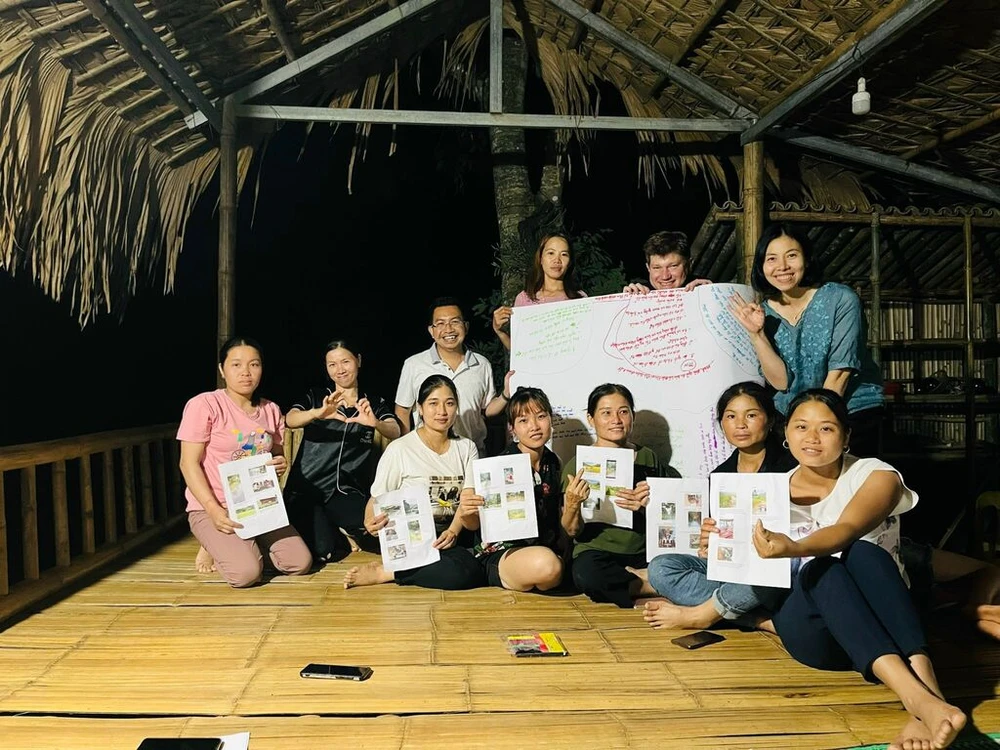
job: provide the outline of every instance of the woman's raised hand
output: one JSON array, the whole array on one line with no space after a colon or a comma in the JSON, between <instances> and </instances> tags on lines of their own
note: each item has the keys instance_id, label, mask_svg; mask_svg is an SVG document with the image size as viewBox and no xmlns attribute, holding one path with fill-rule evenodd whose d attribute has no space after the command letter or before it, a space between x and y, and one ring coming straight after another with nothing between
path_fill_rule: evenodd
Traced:
<instances>
[{"instance_id":1,"label":"woman's raised hand","mask_svg":"<svg viewBox=\"0 0 1000 750\"><path fill-rule=\"evenodd\" d=\"M735 319L751 334L756 334L763 330L765 319L765 313L761 304L747 301L738 293L734 292L730 297L728 303L729 310Z\"/></svg>"},{"instance_id":2,"label":"woman's raised hand","mask_svg":"<svg viewBox=\"0 0 1000 750\"><path fill-rule=\"evenodd\" d=\"M753 537L753 543L758 555L764 559L775 558L796 557L795 544L787 535L765 529L762 523L759 519L754 526Z\"/></svg>"},{"instance_id":3,"label":"woman's raised hand","mask_svg":"<svg viewBox=\"0 0 1000 750\"><path fill-rule=\"evenodd\" d=\"M370 427L376 427L377 421L368 399L364 397L358 399L356 406L357 415L343 419L348 423L358 423Z\"/></svg>"},{"instance_id":4,"label":"woman's raised hand","mask_svg":"<svg viewBox=\"0 0 1000 750\"><path fill-rule=\"evenodd\" d=\"M287 469L287 459L282 455L274 455L266 464L273 466L276 473L279 477L283 475Z\"/></svg>"},{"instance_id":5,"label":"woman's raised hand","mask_svg":"<svg viewBox=\"0 0 1000 750\"><path fill-rule=\"evenodd\" d=\"M494 311L493 316L492 326L494 330L499 333L505 326L509 324L511 318L512 310L511 306L501 306Z\"/></svg>"},{"instance_id":6,"label":"woman's raised hand","mask_svg":"<svg viewBox=\"0 0 1000 750\"><path fill-rule=\"evenodd\" d=\"M614 501L618 507L635 512L640 510L648 505L649 497L649 486L647 481L641 481L633 490L623 489L619 489Z\"/></svg>"},{"instance_id":7,"label":"woman's raised hand","mask_svg":"<svg viewBox=\"0 0 1000 750\"><path fill-rule=\"evenodd\" d=\"M582 478L585 469L581 468L574 477L570 478L564 493L564 503L568 506L578 506L589 497L590 491L590 485Z\"/></svg>"},{"instance_id":8,"label":"woman's raised hand","mask_svg":"<svg viewBox=\"0 0 1000 750\"><path fill-rule=\"evenodd\" d=\"M316 418L321 419L326 419L337 418L339 406L343 403L344 398L342 390L337 390L329 393L324 399L321 405L316 409Z\"/></svg>"},{"instance_id":9,"label":"woman's raised hand","mask_svg":"<svg viewBox=\"0 0 1000 750\"><path fill-rule=\"evenodd\" d=\"M218 531L225 534L234 534L236 529L242 529L243 525L230 519L227 510L220 505L217 505L206 511Z\"/></svg>"},{"instance_id":10,"label":"woman's raised hand","mask_svg":"<svg viewBox=\"0 0 1000 750\"><path fill-rule=\"evenodd\" d=\"M432 544L433 547L439 550L443 550L452 547L456 544L458 536L456 532L449 528L444 530Z\"/></svg>"},{"instance_id":11,"label":"woman's raised hand","mask_svg":"<svg viewBox=\"0 0 1000 750\"><path fill-rule=\"evenodd\" d=\"M380 513L368 518L367 516L364 522L364 524L366 531L373 536L377 535L379 531L387 525L388 521L388 515L385 513Z\"/></svg>"}]
</instances>

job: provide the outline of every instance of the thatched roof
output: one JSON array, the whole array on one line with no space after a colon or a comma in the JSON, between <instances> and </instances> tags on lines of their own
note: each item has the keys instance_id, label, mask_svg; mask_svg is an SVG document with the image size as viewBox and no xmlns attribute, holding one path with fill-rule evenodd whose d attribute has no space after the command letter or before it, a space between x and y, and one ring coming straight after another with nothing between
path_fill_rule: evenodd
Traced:
<instances>
[{"instance_id":1,"label":"thatched roof","mask_svg":"<svg viewBox=\"0 0 1000 750\"><path fill-rule=\"evenodd\" d=\"M169 291L188 216L216 172L218 137L210 126L190 129L183 118L192 108L166 92L93 14L107 11L103 0L0 0L0 268L28 272L53 298L69 297L82 322L117 306L136 285L160 276ZM863 119L850 115L849 102L857 71L792 112L781 127L797 127L1000 187L1000 1L960 0L929 5L924 19L865 60L862 70L872 90L873 112ZM612 25L757 115L765 115L913 2L863 0L579 0ZM162 42L209 101L224 96L402 3L397 0L150 0L136 5ZM724 116L630 52L618 48L544 0L519 0L505 4L505 22L526 40L558 113L592 113L598 108L597 81L614 85L631 115L653 117ZM272 97L269 102L375 107L407 106L396 101L398 76L415 53L439 39L456 40L445 73L461 77L481 46L489 4L480 0L443 0L386 34L358 47L348 59L311 71ZM675 165L725 186L734 140L701 133L639 134L648 147L639 165L640 177L653 185L657 171ZM826 201L820 192L834 190L864 208L868 199L857 173L828 167L813 159L796 167L797 195L780 196L789 176L770 164L772 187L778 197ZM248 147L260 139L260 127L246 135ZM252 153L246 148L241 159L244 176Z\"/></svg>"}]
</instances>

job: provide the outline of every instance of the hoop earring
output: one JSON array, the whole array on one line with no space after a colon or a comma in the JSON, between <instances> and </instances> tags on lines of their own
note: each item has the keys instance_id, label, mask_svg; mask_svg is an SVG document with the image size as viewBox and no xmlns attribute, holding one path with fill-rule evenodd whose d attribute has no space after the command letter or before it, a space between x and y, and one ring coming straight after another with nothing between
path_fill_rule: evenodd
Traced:
<instances>
[{"instance_id":1,"label":"hoop earring","mask_svg":"<svg viewBox=\"0 0 1000 750\"><path fill-rule=\"evenodd\" d=\"M850 452L850 447L849 445L845 445L843 450L843 454L847 456Z\"/></svg>"},{"instance_id":2,"label":"hoop earring","mask_svg":"<svg viewBox=\"0 0 1000 750\"><path fill-rule=\"evenodd\" d=\"M789 445L787 439L782 442L783 449L784 447L787 451L789 449Z\"/></svg>"}]
</instances>

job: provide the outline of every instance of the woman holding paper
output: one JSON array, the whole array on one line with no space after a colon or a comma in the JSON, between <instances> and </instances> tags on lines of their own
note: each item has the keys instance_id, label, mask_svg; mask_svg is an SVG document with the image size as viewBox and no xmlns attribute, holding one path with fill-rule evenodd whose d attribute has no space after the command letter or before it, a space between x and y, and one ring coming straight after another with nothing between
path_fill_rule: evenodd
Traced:
<instances>
[{"instance_id":1,"label":"woman holding paper","mask_svg":"<svg viewBox=\"0 0 1000 750\"><path fill-rule=\"evenodd\" d=\"M379 562L352 567L345 576L345 588L394 582L400 585L412 585L435 589L458 590L483 586L485 582L481 567L469 549L459 543L464 528L456 511L461 496L473 493L473 463L479 456L474 441L454 435L453 429L459 409L457 390L452 380L444 375L433 375L422 381L416 399L422 422L417 429L390 443L380 457L365 513L364 526L373 537L389 523L387 513L374 513L377 498L389 492L411 486L430 487L437 537L432 546L441 552L438 562L406 570L389 571Z\"/></svg>"},{"instance_id":2,"label":"woman holding paper","mask_svg":"<svg viewBox=\"0 0 1000 750\"><path fill-rule=\"evenodd\" d=\"M583 520L582 505L590 494L590 486L584 478L584 468L577 471L575 458L568 463L563 472L564 507L562 517L563 528L574 541L573 556L573 581L577 588L596 602L611 602L623 608L631 608L638 597L655 595L655 591L635 570L645 568L645 521L643 514L649 499L647 477L660 476L661 470L655 452L630 441L634 415L634 399L629 389L622 385L609 383L596 387L588 397L587 411L588 421L596 433L595 447L628 449L634 453L634 489L618 489L613 502L619 507L634 512L633 528L623 528L609 524Z\"/></svg>"},{"instance_id":3,"label":"woman holding paper","mask_svg":"<svg viewBox=\"0 0 1000 750\"><path fill-rule=\"evenodd\" d=\"M231 586L238 588L250 586L260 581L263 570L263 552L267 552L275 568L288 576L308 573L312 560L308 548L293 527L289 526L249 539L242 539L234 533L243 526L229 518L219 465L253 455L270 452L277 475L285 472L286 464L282 451L284 425L278 405L255 395L263 372L260 346L248 338L232 337L222 347L219 354L219 371L225 383L224 388L198 395L186 403L177 436L181 444L180 469L185 481L189 525L202 546L196 564L200 572L218 571Z\"/></svg>"},{"instance_id":4,"label":"woman holding paper","mask_svg":"<svg viewBox=\"0 0 1000 750\"><path fill-rule=\"evenodd\" d=\"M291 469L285 489L285 496L290 513L294 514L296 527L304 534L315 557L324 561L343 557L351 551L351 545L370 540L364 530L364 515L377 460L376 433L387 442L399 437L401 429L392 402L359 390L358 377L362 359L356 347L343 340L333 340L326 346L325 361L327 384L311 390L290 408L285 421L289 428L304 428L303 440Z\"/></svg>"},{"instance_id":5,"label":"woman holding paper","mask_svg":"<svg viewBox=\"0 0 1000 750\"><path fill-rule=\"evenodd\" d=\"M758 522L753 531L753 544L760 558L792 558L792 590L772 619L787 651L801 663L820 669L837 670L855 669L871 681L881 681L899 697L911 717L891 748L942 748L948 746L966 724L965 713L945 701L927 653L926 639L908 589L908 581L898 554L900 545L898 515L912 508L919 500L892 466L873 458L856 458L847 454L851 439L846 403L838 394L828 389L808 389L790 402L785 440L800 466L788 473L792 515L790 535L769 531Z\"/></svg>"},{"instance_id":6,"label":"woman holding paper","mask_svg":"<svg viewBox=\"0 0 1000 750\"><path fill-rule=\"evenodd\" d=\"M481 543L474 548L474 553L482 566L489 585L517 591L547 591L559 586L563 575L563 557L569 545L560 523L562 499L561 487L561 464L558 456L546 446L552 435L551 417L552 407L546 394L538 388L520 387L508 400L506 410L507 420L515 439L500 455L526 454L530 459L534 483L534 495L539 536L535 539ZM465 527L473 531L480 528L480 511L486 500L478 495L462 497L459 512Z\"/></svg>"},{"instance_id":7,"label":"woman holding paper","mask_svg":"<svg viewBox=\"0 0 1000 750\"><path fill-rule=\"evenodd\" d=\"M822 270L810 251L806 237L787 225L773 224L765 229L757 245L751 273L752 287L763 297L760 303L745 301L737 293L730 299L730 309L735 318L747 331L760 362L762 375L777 391L774 405L786 416L795 395L812 388L829 388L845 398L852 422L852 443L855 455L872 456L878 449L878 438L883 409L882 373L867 348L867 326L860 298L844 284L822 281Z\"/></svg>"},{"instance_id":8,"label":"woman holding paper","mask_svg":"<svg viewBox=\"0 0 1000 750\"><path fill-rule=\"evenodd\" d=\"M644 619L654 628L679 628L704 629L723 621L775 632L769 616L788 591L769 587L711 581L707 577L708 534L718 531L714 518L705 518L702 523L699 557L679 553L659 555L650 562L647 573L649 582L658 595L667 599L646 602L643 612ZM716 415L727 441L735 448L729 458L711 473L786 472L797 464L775 435L774 428L779 421L772 401L764 387L753 381L734 384L720 395L716 408Z\"/></svg>"},{"instance_id":9,"label":"woman holding paper","mask_svg":"<svg viewBox=\"0 0 1000 750\"><path fill-rule=\"evenodd\" d=\"M533 255L532 264L526 273L525 288L514 299L513 307L576 299L587 296L577 285L572 246L567 236L560 233L552 233L542 237ZM512 306L501 306L493 313L493 329L505 348L509 350L511 345L510 338L507 328L511 318Z\"/></svg>"}]
</instances>

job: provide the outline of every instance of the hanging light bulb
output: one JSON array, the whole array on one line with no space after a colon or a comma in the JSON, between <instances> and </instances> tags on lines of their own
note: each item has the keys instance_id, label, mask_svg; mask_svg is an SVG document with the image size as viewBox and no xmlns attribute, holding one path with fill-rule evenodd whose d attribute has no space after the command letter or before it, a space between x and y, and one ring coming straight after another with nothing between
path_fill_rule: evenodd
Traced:
<instances>
[{"instance_id":1,"label":"hanging light bulb","mask_svg":"<svg viewBox=\"0 0 1000 750\"><path fill-rule=\"evenodd\" d=\"M871 100L870 95L866 89L866 81L864 77L858 78L857 91L852 98L852 112L856 115L864 115L870 112Z\"/></svg>"}]
</instances>

